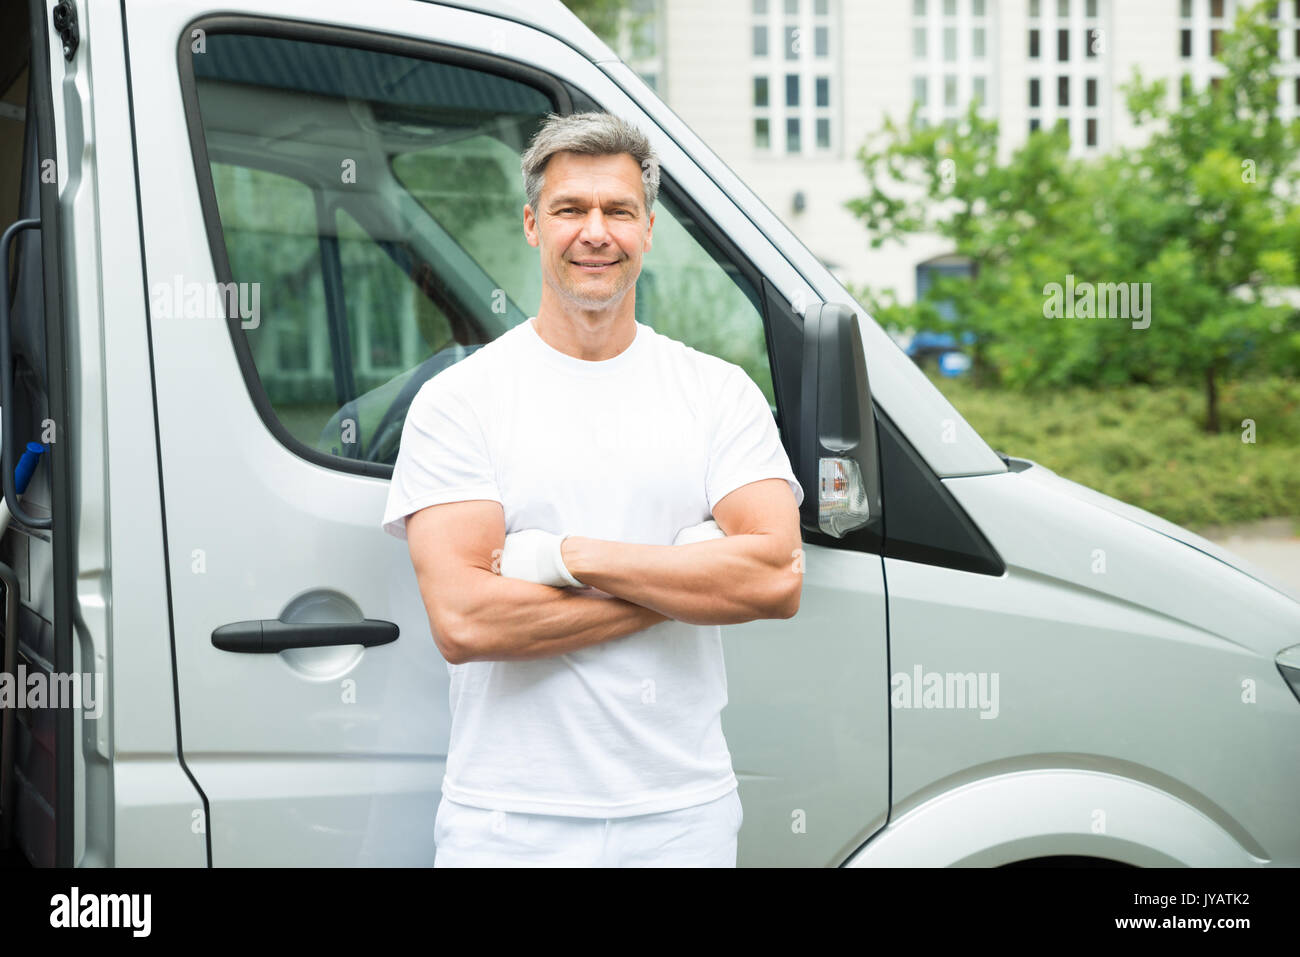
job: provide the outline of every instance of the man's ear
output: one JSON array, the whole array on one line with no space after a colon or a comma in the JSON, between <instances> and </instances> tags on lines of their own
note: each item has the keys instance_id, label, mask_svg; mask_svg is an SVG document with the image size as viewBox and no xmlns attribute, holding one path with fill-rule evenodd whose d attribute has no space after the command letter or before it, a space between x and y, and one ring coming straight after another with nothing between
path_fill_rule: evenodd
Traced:
<instances>
[{"instance_id":1,"label":"man's ear","mask_svg":"<svg viewBox=\"0 0 1300 957\"><path fill-rule=\"evenodd\" d=\"M537 227L536 218L530 206L526 203L523 208L523 223L526 240L531 246L536 247L539 245L539 239L537 233Z\"/></svg>"},{"instance_id":2,"label":"man's ear","mask_svg":"<svg viewBox=\"0 0 1300 957\"><path fill-rule=\"evenodd\" d=\"M655 218L655 214L651 212L648 217L648 225L643 252L649 252L652 246L652 232Z\"/></svg>"}]
</instances>

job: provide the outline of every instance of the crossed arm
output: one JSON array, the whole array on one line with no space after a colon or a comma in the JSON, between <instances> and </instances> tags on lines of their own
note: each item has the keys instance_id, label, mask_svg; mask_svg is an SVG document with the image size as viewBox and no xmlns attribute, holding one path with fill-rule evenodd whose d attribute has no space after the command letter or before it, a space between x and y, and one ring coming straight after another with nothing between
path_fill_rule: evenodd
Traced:
<instances>
[{"instance_id":1,"label":"crossed arm","mask_svg":"<svg viewBox=\"0 0 1300 957\"><path fill-rule=\"evenodd\" d=\"M406 527L412 561L436 643L448 662L549 657L630 634L670 619L696 624L732 624L763 618L790 618L798 611L802 584L801 540L796 502L788 484L782 479L764 479L738 488L717 503L712 516L727 537L677 546L642 545L571 536L564 541L563 561L575 577L612 597L601 597L498 575L493 564L505 542L504 514L499 502L479 500L431 506L411 515Z\"/></svg>"}]
</instances>

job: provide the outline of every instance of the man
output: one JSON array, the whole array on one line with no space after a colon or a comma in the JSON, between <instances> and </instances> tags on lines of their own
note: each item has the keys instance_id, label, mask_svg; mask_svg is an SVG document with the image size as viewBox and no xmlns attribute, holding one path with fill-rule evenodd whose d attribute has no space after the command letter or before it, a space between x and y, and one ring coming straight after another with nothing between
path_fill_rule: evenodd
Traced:
<instances>
[{"instance_id":1,"label":"man","mask_svg":"<svg viewBox=\"0 0 1300 957\"><path fill-rule=\"evenodd\" d=\"M719 715L728 698L719 625L795 615L801 598L799 504L803 498L764 396L739 366L690 348L635 321L635 282L651 242L659 164L643 134L613 115L591 113L549 117L523 157L525 238L539 251L544 286L537 314L425 383L409 408L383 522L386 531L406 539L433 634L451 672L452 735L435 827L436 866L734 866L742 809Z\"/></svg>"}]
</instances>

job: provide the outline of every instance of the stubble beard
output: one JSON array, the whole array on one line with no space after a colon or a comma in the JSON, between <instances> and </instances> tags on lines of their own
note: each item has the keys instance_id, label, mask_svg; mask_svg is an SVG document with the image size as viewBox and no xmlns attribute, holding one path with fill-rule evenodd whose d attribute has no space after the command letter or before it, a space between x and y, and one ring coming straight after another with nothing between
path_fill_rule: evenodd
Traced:
<instances>
[{"instance_id":1,"label":"stubble beard","mask_svg":"<svg viewBox=\"0 0 1300 957\"><path fill-rule=\"evenodd\" d=\"M567 275L570 265L567 260L562 260L560 269L565 272L557 278L557 290L564 299L584 309L603 309L620 300L633 285L635 281L629 281L629 272L626 259L620 261L621 274L618 282L607 297L601 298L593 298L583 292L582 285Z\"/></svg>"}]
</instances>

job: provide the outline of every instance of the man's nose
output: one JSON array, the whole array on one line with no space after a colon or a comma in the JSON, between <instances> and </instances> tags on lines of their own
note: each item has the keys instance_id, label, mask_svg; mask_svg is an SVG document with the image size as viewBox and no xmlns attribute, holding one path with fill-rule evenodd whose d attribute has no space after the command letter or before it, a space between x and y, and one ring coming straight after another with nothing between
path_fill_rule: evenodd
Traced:
<instances>
[{"instance_id":1,"label":"man's nose","mask_svg":"<svg viewBox=\"0 0 1300 957\"><path fill-rule=\"evenodd\" d=\"M584 220L582 229L579 238L583 241L595 245L603 245L608 242L609 236L606 219L600 209L596 207L590 210Z\"/></svg>"}]
</instances>

